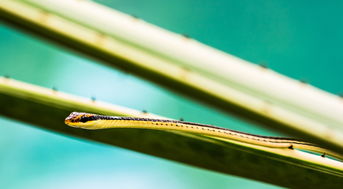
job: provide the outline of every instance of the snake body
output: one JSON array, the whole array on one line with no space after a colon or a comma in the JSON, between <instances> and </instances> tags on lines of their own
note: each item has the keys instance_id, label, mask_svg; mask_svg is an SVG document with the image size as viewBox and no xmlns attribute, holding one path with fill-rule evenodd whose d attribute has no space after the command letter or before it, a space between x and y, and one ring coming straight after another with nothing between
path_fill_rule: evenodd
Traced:
<instances>
[{"instance_id":1,"label":"snake body","mask_svg":"<svg viewBox=\"0 0 343 189\"><path fill-rule=\"evenodd\" d=\"M65 120L66 124L72 127L94 130L99 129L124 128L136 128L160 130L164 130L179 131L187 133L205 135L226 140L232 140L266 147L277 148L282 148L297 149L315 152L322 154L322 156L327 155L343 160L343 156L314 144L308 142L290 138L282 137L276 137L257 135L233 130L210 125L182 121L163 119L142 118L109 116L88 113L72 112Z\"/></svg>"}]
</instances>

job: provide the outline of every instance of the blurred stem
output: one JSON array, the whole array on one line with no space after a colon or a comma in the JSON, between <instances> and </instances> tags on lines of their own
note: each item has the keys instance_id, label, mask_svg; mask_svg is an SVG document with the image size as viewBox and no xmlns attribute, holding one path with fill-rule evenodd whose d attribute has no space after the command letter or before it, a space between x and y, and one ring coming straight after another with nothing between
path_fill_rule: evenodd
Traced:
<instances>
[{"instance_id":1,"label":"blurred stem","mask_svg":"<svg viewBox=\"0 0 343 189\"><path fill-rule=\"evenodd\" d=\"M10 118L22 121L49 130L86 139L117 146L160 157L211 170L243 177L282 186L296 188L305 187L338 188L343 185L343 163L318 156L295 150L274 149L231 141L224 142L203 136L190 135L183 133L137 129L118 129L98 130L92 131L72 128L65 125L64 122L65 117L72 111L91 112L102 114L122 116L157 117L157 116L130 109L92 100L70 95L53 90L40 87L20 82L7 78L0 77L0 114Z\"/></svg>"}]
</instances>

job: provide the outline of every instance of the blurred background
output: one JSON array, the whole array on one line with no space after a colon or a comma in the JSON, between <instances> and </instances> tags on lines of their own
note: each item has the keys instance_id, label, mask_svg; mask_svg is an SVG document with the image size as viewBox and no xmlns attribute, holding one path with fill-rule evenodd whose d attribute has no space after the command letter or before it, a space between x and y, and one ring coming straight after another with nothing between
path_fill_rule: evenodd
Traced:
<instances>
[{"instance_id":1,"label":"blurred background","mask_svg":"<svg viewBox=\"0 0 343 189\"><path fill-rule=\"evenodd\" d=\"M272 69L293 78L306 81L315 86L335 94L343 93L343 20L341 12L343 8L343 1L335 0L329 1L243 0L238 1L218 0L176 0L172 1L150 0L97 0L101 3L128 14L134 15L151 23L180 34L185 34L204 43L254 63L266 65ZM50 132L0 116L0 188L14 189L77 188L117 188L144 189L175 188L182 189L195 188L199 189L214 188L278 188L271 185L191 167L159 158L115 147L108 146ZM188 121L212 124L257 134L282 136L282 134L269 131L234 118L136 77L101 65L94 61L22 32L1 23L0 28L0 75L6 75L18 80L50 88L54 87L61 91L108 102L177 119L181 117Z\"/></svg>"}]
</instances>

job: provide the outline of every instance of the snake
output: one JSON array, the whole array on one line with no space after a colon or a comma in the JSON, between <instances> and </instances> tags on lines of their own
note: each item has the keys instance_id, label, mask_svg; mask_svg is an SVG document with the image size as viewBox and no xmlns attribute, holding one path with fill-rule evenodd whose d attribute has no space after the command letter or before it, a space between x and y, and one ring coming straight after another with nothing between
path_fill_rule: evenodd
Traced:
<instances>
[{"instance_id":1,"label":"snake","mask_svg":"<svg viewBox=\"0 0 343 189\"><path fill-rule=\"evenodd\" d=\"M220 139L237 141L270 148L296 149L320 153L323 158L327 155L343 161L343 157L342 155L309 142L291 138L283 137L266 136L247 133L211 125L176 120L168 119L141 118L135 117L125 117L102 115L90 113L78 112L72 112L65 120L65 124L72 127L91 130L121 128L132 128L147 129L169 131L177 131L192 134L204 135Z\"/></svg>"}]
</instances>

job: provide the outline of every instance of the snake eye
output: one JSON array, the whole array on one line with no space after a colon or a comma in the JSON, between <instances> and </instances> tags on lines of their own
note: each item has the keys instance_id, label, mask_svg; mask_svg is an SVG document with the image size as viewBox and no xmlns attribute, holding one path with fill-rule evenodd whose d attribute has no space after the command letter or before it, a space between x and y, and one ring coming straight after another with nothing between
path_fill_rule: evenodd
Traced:
<instances>
[{"instance_id":1,"label":"snake eye","mask_svg":"<svg viewBox=\"0 0 343 189\"><path fill-rule=\"evenodd\" d=\"M79 120L79 121L84 123L92 119L89 118L91 117L83 116L82 116Z\"/></svg>"},{"instance_id":2,"label":"snake eye","mask_svg":"<svg viewBox=\"0 0 343 189\"><path fill-rule=\"evenodd\" d=\"M96 120L96 117L94 115L88 114L89 115L84 115L80 117L78 121L84 123L89 121Z\"/></svg>"}]
</instances>

